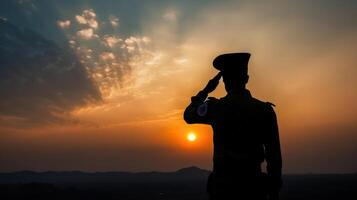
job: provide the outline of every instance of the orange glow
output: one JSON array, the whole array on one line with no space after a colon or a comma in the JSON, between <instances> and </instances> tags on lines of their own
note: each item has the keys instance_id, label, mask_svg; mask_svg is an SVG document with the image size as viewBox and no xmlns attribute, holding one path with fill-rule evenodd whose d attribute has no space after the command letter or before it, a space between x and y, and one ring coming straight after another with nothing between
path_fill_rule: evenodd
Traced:
<instances>
[{"instance_id":1,"label":"orange glow","mask_svg":"<svg viewBox=\"0 0 357 200\"><path fill-rule=\"evenodd\" d=\"M0 98L0 171L28 170L43 171L51 170L124 171L171 170L194 165L210 170L214 150L212 126L207 124L187 124L183 117L186 108L191 102L191 97L197 94L218 71L212 65L213 59L220 54L234 52L248 52L252 54L248 65L249 79L247 87L257 99L274 103L277 115L284 162L284 173L325 172L337 171L354 173L357 166L355 159L357 135L357 67L357 44L357 31L350 16L354 16L352 7L345 15L327 15L329 9L335 11L334 3L323 8L323 12L317 12L309 3L273 3L267 8L259 3L224 3L211 5L192 12L192 17L186 18L186 6L167 3L161 6L159 12L150 8L141 15L131 19L125 15L115 16L88 3L85 10L60 10L63 15L55 16L53 20L63 32L43 36L57 43L65 39L75 55L69 61L80 64L71 65L65 72L57 71L64 62L52 62L52 57L43 61L34 59L34 63L17 64L17 59L9 58L9 65L0 60L0 65L9 70L2 74L6 80L5 86L0 80L0 91L6 90ZM37 62L44 62L44 66L52 66L44 72L56 75L59 79L46 79L41 71L31 71ZM227 95L222 79L216 90L208 95L219 99ZM29 88L20 81L28 79L28 73L36 80ZM63 33L63 38L59 40L51 36ZM68 80L63 86L59 87L58 80ZM125 26L133 20L139 20L134 22L135 26ZM346 17L350 20L339 30ZM315 5L317 11L321 10L324 5ZM79 71L69 72L74 67L80 67ZM43 31L43 33L59 31L56 29ZM326 166L326 159L335 164ZM329 17L333 19L326 27ZM320 37L321 30L327 33ZM282 19L275 17L287 15ZM28 89L23 95L20 91ZM295 11L287 14L286 10ZM29 49L37 48L36 44Z\"/></svg>"},{"instance_id":2,"label":"orange glow","mask_svg":"<svg viewBox=\"0 0 357 200\"><path fill-rule=\"evenodd\" d=\"M193 132L189 132L191 133L188 133L186 138L187 138L188 141L192 142L196 141L197 137L195 133Z\"/></svg>"}]
</instances>

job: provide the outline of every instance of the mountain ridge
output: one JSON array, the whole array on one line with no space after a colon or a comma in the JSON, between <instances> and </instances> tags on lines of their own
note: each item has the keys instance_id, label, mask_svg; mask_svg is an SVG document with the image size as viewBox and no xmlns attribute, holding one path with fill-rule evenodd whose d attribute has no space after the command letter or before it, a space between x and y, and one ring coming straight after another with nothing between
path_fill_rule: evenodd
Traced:
<instances>
[{"instance_id":1,"label":"mountain ridge","mask_svg":"<svg viewBox=\"0 0 357 200\"><path fill-rule=\"evenodd\" d=\"M167 172L152 171L146 172L133 172L121 171L99 172L85 172L76 170L74 171L47 171L39 172L27 170L23 171L19 171L4 173L0 173L0 183L25 183L36 182L57 183L80 182L159 182L182 181L201 181L206 179L209 175L210 171L193 166L190 167L182 168L175 171Z\"/></svg>"}]
</instances>

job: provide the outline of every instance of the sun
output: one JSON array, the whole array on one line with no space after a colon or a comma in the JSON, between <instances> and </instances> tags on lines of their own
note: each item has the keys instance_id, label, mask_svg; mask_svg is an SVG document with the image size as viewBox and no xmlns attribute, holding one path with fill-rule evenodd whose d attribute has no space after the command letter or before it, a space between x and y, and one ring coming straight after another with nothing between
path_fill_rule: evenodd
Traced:
<instances>
[{"instance_id":1,"label":"sun","mask_svg":"<svg viewBox=\"0 0 357 200\"><path fill-rule=\"evenodd\" d=\"M189 132L191 133L188 133L186 137L188 141L192 142L196 141L197 137L195 133L193 132Z\"/></svg>"}]
</instances>

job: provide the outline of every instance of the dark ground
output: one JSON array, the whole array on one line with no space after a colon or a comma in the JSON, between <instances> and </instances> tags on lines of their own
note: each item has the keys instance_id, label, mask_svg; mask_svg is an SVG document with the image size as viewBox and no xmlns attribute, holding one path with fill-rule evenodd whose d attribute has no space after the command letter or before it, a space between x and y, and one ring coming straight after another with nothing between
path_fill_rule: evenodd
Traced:
<instances>
[{"instance_id":1,"label":"dark ground","mask_svg":"<svg viewBox=\"0 0 357 200\"><path fill-rule=\"evenodd\" d=\"M45 172L39 173L27 171L23 172L5 173L0 173L0 199L4 200L11 199L36 199L40 200L45 199L57 200L86 199L86 200L103 199L134 200L164 200L162 199L176 200L207 199L205 192L205 183L209 172L198 168L190 167L175 172L165 173L156 172L138 173L116 172L95 173L73 172ZM288 175L284 176L284 185L281 195L281 200L332 200L349 199L353 200L357 199L357 174L343 174L335 175L331 174L329 175Z\"/></svg>"}]
</instances>

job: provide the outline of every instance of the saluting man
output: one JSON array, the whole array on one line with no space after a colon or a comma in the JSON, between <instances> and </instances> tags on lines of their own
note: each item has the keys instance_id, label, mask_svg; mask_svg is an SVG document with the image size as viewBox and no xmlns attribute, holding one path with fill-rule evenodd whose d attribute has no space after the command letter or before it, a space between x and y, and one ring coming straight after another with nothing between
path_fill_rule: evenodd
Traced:
<instances>
[{"instance_id":1,"label":"saluting man","mask_svg":"<svg viewBox=\"0 0 357 200\"><path fill-rule=\"evenodd\" d=\"M249 78L248 73L248 62L250 57L250 53L231 53L220 55L214 59L213 66L220 71L214 78L209 81L205 88L196 95L191 98L191 102L184 112L184 120L189 124L199 123L212 125L213 131L214 152L213 159L213 170L208 179L207 188L210 199L216 200L235 199L278 199L278 195L282 184L281 174L282 168L282 161L280 147L279 134L276 115L273 109L273 104L268 102L264 102L254 98L246 87ZM227 94L225 97L218 99L208 96L217 86L222 76ZM261 166L265 159L267 164L266 168L267 174L262 173Z\"/></svg>"}]
</instances>

